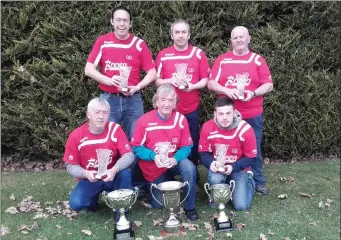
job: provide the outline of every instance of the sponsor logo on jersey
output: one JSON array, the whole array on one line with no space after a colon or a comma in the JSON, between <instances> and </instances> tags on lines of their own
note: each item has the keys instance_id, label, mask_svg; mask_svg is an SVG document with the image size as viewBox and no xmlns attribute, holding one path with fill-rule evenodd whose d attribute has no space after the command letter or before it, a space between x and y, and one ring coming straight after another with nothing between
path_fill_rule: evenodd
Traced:
<instances>
[{"instance_id":1,"label":"sponsor logo on jersey","mask_svg":"<svg viewBox=\"0 0 341 240\"><path fill-rule=\"evenodd\" d=\"M106 60L105 63L106 64L105 67L104 71L107 72L105 71L112 70L119 70L119 66L127 66L127 64L126 63L122 63L112 62L110 60Z\"/></svg>"},{"instance_id":2,"label":"sponsor logo on jersey","mask_svg":"<svg viewBox=\"0 0 341 240\"><path fill-rule=\"evenodd\" d=\"M243 72L243 74L236 74L236 77L235 77L232 75L228 76L227 79L226 84L225 82L225 87L229 86L229 85L233 86L237 86L237 83L240 78L245 78L246 80L245 86L249 86L250 82L251 82L251 78L249 78L249 73L247 72Z\"/></svg>"},{"instance_id":3,"label":"sponsor logo on jersey","mask_svg":"<svg viewBox=\"0 0 341 240\"><path fill-rule=\"evenodd\" d=\"M130 55L126 55L126 59L128 60L132 60L132 56Z\"/></svg>"},{"instance_id":4,"label":"sponsor logo on jersey","mask_svg":"<svg viewBox=\"0 0 341 240\"><path fill-rule=\"evenodd\" d=\"M178 138L177 137L173 137L172 140L172 142L176 143L178 140Z\"/></svg>"},{"instance_id":5,"label":"sponsor logo on jersey","mask_svg":"<svg viewBox=\"0 0 341 240\"><path fill-rule=\"evenodd\" d=\"M255 149L251 152L256 155L257 155L257 150Z\"/></svg>"}]
</instances>

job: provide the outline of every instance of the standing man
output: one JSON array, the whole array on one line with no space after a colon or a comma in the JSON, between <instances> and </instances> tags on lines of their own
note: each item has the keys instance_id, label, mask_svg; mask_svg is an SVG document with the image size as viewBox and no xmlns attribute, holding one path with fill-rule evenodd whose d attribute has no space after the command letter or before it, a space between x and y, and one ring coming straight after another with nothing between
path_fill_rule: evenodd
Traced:
<instances>
[{"instance_id":1,"label":"standing man","mask_svg":"<svg viewBox=\"0 0 341 240\"><path fill-rule=\"evenodd\" d=\"M157 78L155 82L156 86L159 86L165 84L171 84L176 88L176 92L179 98L179 102L176 107L177 111L185 116L189 124L191 136L193 140L193 147L189 159L195 164L196 168L198 164L198 145L200 128L199 109L200 98L199 91L207 85L209 74L209 65L208 60L204 52L199 48L193 46L188 43L190 36L190 29L189 25L185 20L179 19L171 24L170 33L173 41L173 45L160 51L156 59L157 69ZM181 77L181 68L183 68L184 73ZM197 183L199 180L199 175L197 171Z\"/></svg>"},{"instance_id":2,"label":"standing man","mask_svg":"<svg viewBox=\"0 0 341 240\"><path fill-rule=\"evenodd\" d=\"M188 181L190 186L184 187L185 197L189 191L187 198L184 203L184 208L187 219L191 221L195 221L199 219L198 215L195 208L196 192L195 188L196 182L196 170L195 166L191 161L187 159L191 151L192 145L192 141L187 120L184 116L175 110L177 100L177 96L174 87L168 84L160 86L153 98L153 105L155 109L143 115L137 122L135 131L131 140L131 144L135 154L138 158L138 162L144 177L149 184L153 183L158 184L164 182L177 175L181 175L183 182ZM153 209L163 207L153 199L150 190L148 196ZM153 193L158 199L162 203L160 190L155 189ZM166 151L161 150L166 148Z\"/></svg>"},{"instance_id":3,"label":"standing man","mask_svg":"<svg viewBox=\"0 0 341 240\"><path fill-rule=\"evenodd\" d=\"M232 204L235 210L245 210L249 208L255 191L255 183L252 174L251 167L257 155L257 148L255 135L253 130L247 122L241 119L240 113L234 108L234 104L232 99L225 97L220 97L215 103L214 118L208 121L204 124L200 134L199 149L201 161L208 170L208 182L210 185L224 183L230 184L230 180L235 180L235 189L232 198ZM223 158L224 167L220 169L218 159ZM216 203L210 202L210 207Z\"/></svg>"},{"instance_id":4,"label":"standing man","mask_svg":"<svg viewBox=\"0 0 341 240\"><path fill-rule=\"evenodd\" d=\"M131 189L131 175L127 168L135 159L127 138L120 125L113 122L108 122L110 110L109 102L102 98L94 98L88 103L87 114L88 122L73 130L68 138L65 147L64 159L68 173L79 180L78 183L71 193L69 203L70 207L75 211L80 211L81 209L96 210L98 199L101 192L106 191L111 191L119 189ZM106 170L101 176L97 176L103 165Z\"/></svg>"},{"instance_id":5,"label":"standing man","mask_svg":"<svg viewBox=\"0 0 341 240\"><path fill-rule=\"evenodd\" d=\"M98 37L89 55L85 69L85 74L98 82L102 92L100 96L106 98L111 107L110 117L109 120L122 125L129 139L131 138L134 128L137 119L144 113L142 97L139 91L155 80L156 74L155 65L150 50L143 40L129 33L132 23L132 17L130 12L125 6L118 6L112 12L112 16L110 22L113 27L113 31ZM128 77L128 85L126 89L122 88L120 85L124 77ZM142 69L147 73L141 82L140 80L140 70ZM96 69L100 65L100 72Z\"/></svg>"},{"instance_id":6,"label":"standing man","mask_svg":"<svg viewBox=\"0 0 341 240\"><path fill-rule=\"evenodd\" d=\"M265 186L266 180L263 174L262 167L262 157L261 148L263 129L263 96L273 90L273 85L269 68L263 57L253 52L249 51L248 45L251 39L248 30L242 26L238 26L233 29L231 33L231 43L233 50L220 55L215 62L212 69L208 84L208 88L221 96L225 95L234 100L235 107L241 114L243 119L250 124L254 131L256 136L257 146L257 157L253 167L254 178L256 185L256 191L264 195L268 195L268 190ZM244 98L240 100L237 83L244 82Z\"/></svg>"}]
</instances>

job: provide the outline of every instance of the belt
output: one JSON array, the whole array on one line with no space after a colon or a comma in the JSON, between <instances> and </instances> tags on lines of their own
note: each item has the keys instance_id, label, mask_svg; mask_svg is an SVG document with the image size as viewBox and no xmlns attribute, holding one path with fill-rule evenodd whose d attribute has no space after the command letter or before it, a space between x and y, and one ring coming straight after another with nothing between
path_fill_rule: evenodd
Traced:
<instances>
[{"instance_id":1,"label":"belt","mask_svg":"<svg viewBox=\"0 0 341 240\"><path fill-rule=\"evenodd\" d=\"M127 95L127 96L120 92L115 93L105 92L107 91L102 91L102 93L108 93L114 96L120 97L124 97L122 98L126 97L130 97L135 95L141 92L139 92L139 91L134 93L133 95Z\"/></svg>"}]
</instances>

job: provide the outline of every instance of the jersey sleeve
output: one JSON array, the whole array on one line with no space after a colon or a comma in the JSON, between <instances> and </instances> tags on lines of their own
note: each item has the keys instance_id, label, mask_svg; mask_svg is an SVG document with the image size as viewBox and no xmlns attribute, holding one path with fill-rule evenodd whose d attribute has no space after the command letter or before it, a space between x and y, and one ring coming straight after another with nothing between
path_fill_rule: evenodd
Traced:
<instances>
[{"instance_id":1,"label":"jersey sleeve","mask_svg":"<svg viewBox=\"0 0 341 240\"><path fill-rule=\"evenodd\" d=\"M144 145L146 130L145 132L145 128L142 122L144 120L140 118L141 119L138 119L135 126L133 135L130 142L131 144L131 146L139 146Z\"/></svg>"},{"instance_id":2,"label":"jersey sleeve","mask_svg":"<svg viewBox=\"0 0 341 240\"><path fill-rule=\"evenodd\" d=\"M189 146L193 145L193 142L190 133L190 131L187 119L182 115L182 117L184 118L180 119L180 125L184 126L183 127L181 131L180 139L179 144L179 148L181 148L185 146Z\"/></svg>"},{"instance_id":3,"label":"jersey sleeve","mask_svg":"<svg viewBox=\"0 0 341 240\"><path fill-rule=\"evenodd\" d=\"M77 141L75 136L72 132L68 138L67 142L66 142L64 154L63 158L64 162L75 165L81 165L81 161L80 152L78 149L78 146Z\"/></svg>"},{"instance_id":4,"label":"jersey sleeve","mask_svg":"<svg viewBox=\"0 0 341 240\"><path fill-rule=\"evenodd\" d=\"M257 155L257 149L256 138L254 132L254 131L251 126L243 135L244 141L242 141L242 145L243 153L244 156L250 158L255 158Z\"/></svg>"},{"instance_id":5,"label":"jersey sleeve","mask_svg":"<svg viewBox=\"0 0 341 240\"><path fill-rule=\"evenodd\" d=\"M219 56L214 63L211 69L209 77L209 80L213 80L214 81L219 82L219 74L220 76L219 72L221 59L223 57Z\"/></svg>"},{"instance_id":6,"label":"jersey sleeve","mask_svg":"<svg viewBox=\"0 0 341 240\"><path fill-rule=\"evenodd\" d=\"M101 36L99 37L98 37L94 44L90 53L88 57L87 62L89 62L95 64L97 67L101 53L101 48L103 41Z\"/></svg>"},{"instance_id":7,"label":"jersey sleeve","mask_svg":"<svg viewBox=\"0 0 341 240\"><path fill-rule=\"evenodd\" d=\"M161 61L161 57L162 53L160 52L157 56L156 61L157 77L163 79L163 66Z\"/></svg>"},{"instance_id":8,"label":"jersey sleeve","mask_svg":"<svg viewBox=\"0 0 341 240\"><path fill-rule=\"evenodd\" d=\"M209 143L210 145L208 137L209 133L208 125L209 124L205 123L202 128L200 135L199 143L199 147L198 151L201 152L211 152L210 150Z\"/></svg>"},{"instance_id":9,"label":"jersey sleeve","mask_svg":"<svg viewBox=\"0 0 341 240\"><path fill-rule=\"evenodd\" d=\"M258 61L260 64L257 69L258 70L258 74L261 84L268 83L272 83L272 80L270 71L268 66L265 60L261 55L258 59Z\"/></svg>"},{"instance_id":10,"label":"jersey sleeve","mask_svg":"<svg viewBox=\"0 0 341 240\"><path fill-rule=\"evenodd\" d=\"M118 139L117 144L117 148L120 155L123 155L125 153L132 152L132 149L130 145L126 135L123 130L121 126L119 126L116 131L114 135L114 137Z\"/></svg>"},{"instance_id":11,"label":"jersey sleeve","mask_svg":"<svg viewBox=\"0 0 341 240\"><path fill-rule=\"evenodd\" d=\"M152 57L152 55L147 45L143 40L140 45L141 49L141 66L142 68L145 72L150 70L154 68L155 68L155 63Z\"/></svg>"},{"instance_id":12,"label":"jersey sleeve","mask_svg":"<svg viewBox=\"0 0 341 240\"><path fill-rule=\"evenodd\" d=\"M200 75L200 79L207 78L209 77L210 72L210 68L208 60L206 55L202 50L200 53L201 58L200 65L200 69L199 71Z\"/></svg>"}]
</instances>

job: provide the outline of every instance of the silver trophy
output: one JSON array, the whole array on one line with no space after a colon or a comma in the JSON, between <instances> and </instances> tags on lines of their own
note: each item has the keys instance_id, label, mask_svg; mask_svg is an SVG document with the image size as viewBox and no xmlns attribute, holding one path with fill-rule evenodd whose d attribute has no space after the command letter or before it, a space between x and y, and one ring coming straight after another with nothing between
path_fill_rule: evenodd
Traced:
<instances>
[{"instance_id":1,"label":"silver trophy","mask_svg":"<svg viewBox=\"0 0 341 240\"><path fill-rule=\"evenodd\" d=\"M156 145L157 148L159 152L160 158L162 165L162 167L168 167L165 164L166 160L167 162L169 151L170 153L171 147L171 143L169 142L158 142Z\"/></svg>"},{"instance_id":2,"label":"silver trophy","mask_svg":"<svg viewBox=\"0 0 341 240\"><path fill-rule=\"evenodd\" d=\"M115 224L113 238L114 240L118 240L122 239L127 240L134 239L135 235L132 227L132 222L127 220L125 216L125 209L130 208L136 202L138 194L138 188L135 186L135 190L127 189L121 189L110 192L102 192L102 196L104 200L109 207L114 210L119 211L120 215L118 222Z\"/></svg>"},{"instance_id":3,"label":"silver trophy","mask_svg":"<svg viewBox=\"0 0 341 240\"><path fill-rule=\"evenodd\" d=\"M170 210L169 216L166 216L161 233L164 236L177 236L182 234L184 230L182 224L181 219L178 218L174 212L174 209L176 209L188 198L190 186L188 181L183 183L178 181L168 181L158 184L151 184L150 190L153 198L161 205ZM163 203L159 202L155 197L153 193L153 187L161 191L161 197ZM180 198L181 190L185 185L188 185L188 191L186 196L180 203Z\"/></svg>"},{"instance_id":4,"label":"silver trophy","mask_svg":"<svg viewBox=\"0 0 341 240\"><path fill-rule=\"evenodd\" d=\"M218 167L218 171L221 172L225 172L225 165L226 155L228 148L229 145L223 144L215 144L216 155L216 159Z\"/></svg>"},{"instance_id":5,"label":"silver trophy","mask_svg":"<svg viewBox=\"0 0 341 240\"><path fill-rule=\"evenodd\" d=\"M232 195L235 188L235 181L231 179L230 184L231 185L225 184L217 184L211 185L211 186L207 183L204 184L204 188L206 192L209 197L210 202L214 201L217 205L219 210L218 217L214 219L214 224L216 231L229 231L233 230L232 223L231 219L227 216L224 210L225 209L225 205L231 198L232 200ZM231 189L232 186L232 191Z\"/></svg>"},{"instance_id":6,"label":"silver trophy","mask_svg":"<svg viewBox=\"0 0 341 240\"><path fill-rule=\"evenodd\" d=\"M112 152L112 150L108 149L96 149L98 165L98 169L96 174L94 178L101 179L104 174L105 174L107 170L107 166L111 158Z\"/></svg>"},{"instance_id":7,"label":"silver trophy","mask_svg":"<svg viewBox=\"0 0 341 240\"><path fill-rule=\"evenodd\" d=\"M244 93L245 87L248 81L248 74L236 74L236 78L238 94L238 99L244 99L245 97L244 98Z\"/></svg>"},{"instance_id":8,"label":"silver trophy","mask_svg":"<svg viewBox=\"0 0 341 240\"><path fill-rule=\"evenodd\" d=\"M131 69L131 67L125 66L120 65L118 68L119 68L120 77L122 78L120 82L120 87L124 93L125 92L128 91L128 81Z\"/></svg>"},{"instance_id":9,"label":"silver trophy","mask_svg":"<svg viewBox=\"0 0 341 240\"><path fill-rule=\"evenodd\" d=\"M176 72L176 76L177 82L179 85L178 89L185 89L187 85L187 68L188 64L186 63L183 63L179 64L175 64Z\"/></svg>"}]
</instances>

